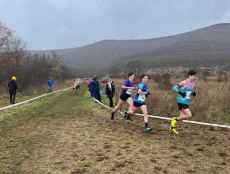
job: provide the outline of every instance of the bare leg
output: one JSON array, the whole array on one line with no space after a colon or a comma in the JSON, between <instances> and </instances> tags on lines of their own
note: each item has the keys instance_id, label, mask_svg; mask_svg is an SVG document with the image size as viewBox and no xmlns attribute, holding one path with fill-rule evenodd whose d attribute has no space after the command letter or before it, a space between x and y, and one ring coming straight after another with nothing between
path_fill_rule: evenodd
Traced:
<instances>
[{"instance_id":1,"label":"bare leg","mask_svg":"<svg viewBox=\"0 0 230 174\"><path fill-rule=\"evenodd\" d=\"M118 102L118 103L113 110L113 112L117 112L120 108L121 109L124 104L124 100L123 102L120 98Z\"/></svg>"},{"instance_id":2,"label":"bare leg","mask_svg":"<svg viewBox=\"0 0 230 174\"><path fill-rule=\"evenodd\" d=\"M148 117L149 119L148 114L147 106L145 105L143 105L142 104L141 109L144 115L144 122L145 128L148 128Z\"/></svg>"},{"instance_id":3,"label":"bare leg","mask_svg":"<svg viewBox=\"0 0 230 174\"><path fill-rule=\"evenodd\" d=\"M120 109L121 109L124 104L124 100L123 102L120 98L118 102L118 103L114 109L112 111L111 116L111 120L114 120L115 118L115 113Z\"/></svg>"},{"instance_id":4,"label":"bare leg","mask_svg":"<svg viewBox=\"0 0 230 174\"><path fill-rule=\"evenodd\" d=\"M180 114L178 118L176 119L179 120L186 120L192 117L192 113L191 113L190 109L182 109L184 110L180 111Z\"/></svg>"}]
</instances>

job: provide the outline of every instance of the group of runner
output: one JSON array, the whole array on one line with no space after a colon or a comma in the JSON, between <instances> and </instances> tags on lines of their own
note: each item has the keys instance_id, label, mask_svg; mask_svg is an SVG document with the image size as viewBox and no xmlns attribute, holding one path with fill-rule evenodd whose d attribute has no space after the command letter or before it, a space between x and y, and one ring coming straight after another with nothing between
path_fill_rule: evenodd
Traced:
<instances>
[{"instance_id":1,"label":"group of runner","mask_svg":"<svg viewBox=\"0 0 230 174\"><path fill-rule=\"evenodd\" d=\"M144 116L144 132L151 132L152 130L149 124L149 120L148 109L146 103L146 98L150 95L149 82L149 75L142 75L140 83L136 84L134 82L135 77L135 73L131 72L128 75L127 79L123 81L123 83L121 87L122 89L119 100L117 104L113 109L111 115L111 120L115 120L115 116L118 110L122 109L124 105L128 104L128 111L124 113L124 118L131 121L131 117L138 108L140 108ZM173 85L172 90L177 93L176 101L178 106L179 112L179 117L172 117L170 125L170 129L173 133L178 134L177 127L177 121L180 121L188 119L193 116L189 108L192 100L191 96L196 97L195 87L197 82L196 71L190 70L187 74L187 78L177 84ZM101 102L100 92L100 88L99 83L95 77L88 85L91 96L95 98ZM10 96L10 103L13 104L15 103L15 99L17 87L16 78L17 77L13 76L8 84ZM113 107L113 102L111 101L114 95L115 87L113 82L109 81L106 85L106 94L110 94L107 90L111 88L112 94L108 96L110 100L110 107ZM80 79L75 79L73 86L73 92L77 91L80 87ZM50 82L48 79L48 85L50 90ZM93 87L94 90L90 89ZM53 86L53 80L52 83Z\"/></svg>"},{"instance_id":2,"label":"group of runner","mask_svg":"<svg viewBox=\"0 0 230 174\"><path fill-rule=\"evenodd\" d=\"M122 86L121 85L122 90L118 103L113 110L111 114L111 120L114 120L116 112L121 109L126 104L128 104L128 112L125 112L124 117L125 119L130 120L131 120L131 115L139 108L140 108L144 115L144 132L151 132L152 128L150 127L149 122L148 109L146 103L146 98L150 95L149 84L148 86L149 80L149 76L147 75L142 75L141 78L141 82L136 85L134 82L135 76L135 74L131 72L128 76L127 80L124 80ZM180 121L188 119L193 116L189 108L190 105L192 100L191 96L196 96L195 88L197 80L196 73L195 71L191 70L187 73L187 78L179 83L174 85L173 84L172 90L178 94L176 98L177 105L180 112L178 117L173 117L171 120L170 125L170 129L174 134L178 134L177 127L177 121Z\"/></svg>"}]
</instances>

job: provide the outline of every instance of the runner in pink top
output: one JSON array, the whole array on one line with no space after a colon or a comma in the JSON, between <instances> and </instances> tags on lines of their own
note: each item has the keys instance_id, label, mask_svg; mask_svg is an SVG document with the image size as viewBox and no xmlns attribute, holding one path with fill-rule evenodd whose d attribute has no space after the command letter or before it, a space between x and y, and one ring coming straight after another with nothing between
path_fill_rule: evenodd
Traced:
<instances>
[{"instance_id":1,"label":"runner in pink top","mask_svg":"<svg viewBox=\"0 0 230 174\"><path fill-rule=\"evenodd\" d=\"M192 114L189 108L189 104L190 105L192 101L191 96L196 96L194 89L197 80L196 73L195 71L190 70L188 73L188 78L185 80L176 85L173 86L173 91L174 91L178 93L178 95L176 99L179 111L180 111L179 116L180 117L176 117L172 118L171 123L171 131L176 134L178 134L177 130L176 132L176 127L177 121L187 120L188 119L192 117Z\"/></svg>"}]
</instances>

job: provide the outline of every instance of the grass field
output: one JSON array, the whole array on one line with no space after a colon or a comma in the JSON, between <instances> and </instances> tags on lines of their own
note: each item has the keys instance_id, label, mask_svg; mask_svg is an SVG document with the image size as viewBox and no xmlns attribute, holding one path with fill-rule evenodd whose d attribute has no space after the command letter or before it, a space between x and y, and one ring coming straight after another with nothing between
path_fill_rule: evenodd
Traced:
<instances>
[{"instance_id":1,"label":"grass field","mask_svg":"<svg viewBox=\"0 0 230 174\"><path fill-rule=\"evenodd\" d=\"M34 87L33 88L31 87L22 91L19 89L16 96L16 103L24 101L35 97L47 92L47 85L42 85ZM2 87L1 85L0 92L0 107L1 107L9 105L9 95L7 89ZM57 82L54 87L54 90L61 89L65 87L66 87L70 86L71 82L69 81L65 81L67 82Z\"/></svg>"},{"instance_id":2,"label":"grass field","mask_svg":"<svg viewBox=\"0 0 230 174\"><path fill-rule=\"evenodd\" d=\"M180 134L177 136L170 135L168 131L168 123L157 120L152 120L151 125L154 129L153 133L144 135L142 127L142 119L136 117L132 123L125 124L123 120L118 119L114 122L110 122L110 114L87 97L85 89L79 94L74 96L70 91L44 98L31 104L0 113L0 173L3 174L103 174L147 174L151 173L158 174L226 174L230 173L230 135L229 130L204 127L193 125L179 125Z\"/></svg>"}]
</instances>

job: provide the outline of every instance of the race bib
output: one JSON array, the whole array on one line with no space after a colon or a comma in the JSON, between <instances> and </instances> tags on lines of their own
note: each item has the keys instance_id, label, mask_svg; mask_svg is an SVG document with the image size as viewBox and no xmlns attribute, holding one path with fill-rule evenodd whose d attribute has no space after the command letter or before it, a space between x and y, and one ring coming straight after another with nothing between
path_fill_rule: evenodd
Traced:
<instances>
[{"instance_id":1,"label":"race bib","mask_svg":"<svg viewBox=\"0 0 230 174\"><path fill-rule=\"evenodd\" d=\"M186 94L185 98L187 99L191 99L191 97L192 91L187 91Z\"/></svg>"},{"instance_id":2,"label":"race bib","mask_svg":"<svg viewBox=\"0 0 230 174\"><path fill-rule=\"evenodd\" d=\"M131 89L127 89L126 93L129 95L132 95L133 90Z\"/></svg>"},{"instance_id":3,"label":"race bib","mask_svg":"<svg viewBox=\"0 0 230 174\"><path fill-rule=\"evenodd\" d=\"M144 95L139 95L138 97L138 101L143 102L141 103L145 102L146 96Z\"/></svg>"}]
</instances>

